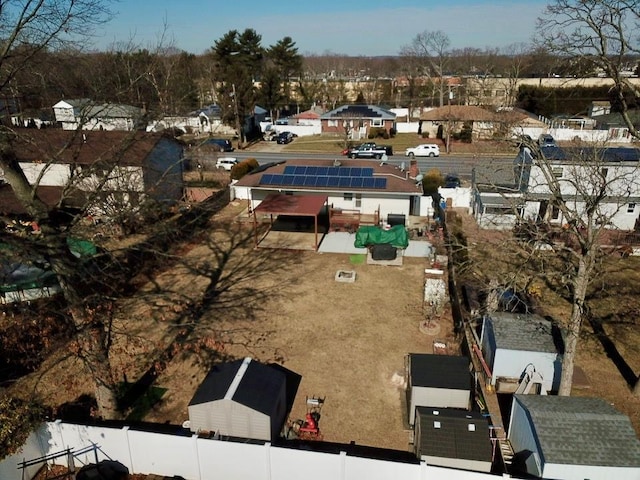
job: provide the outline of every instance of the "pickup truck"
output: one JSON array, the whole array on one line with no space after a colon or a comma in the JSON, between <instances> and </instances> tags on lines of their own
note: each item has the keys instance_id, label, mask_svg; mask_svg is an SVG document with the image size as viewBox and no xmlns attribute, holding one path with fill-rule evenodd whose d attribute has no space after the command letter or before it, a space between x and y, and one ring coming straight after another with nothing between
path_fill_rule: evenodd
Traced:
<instances>
[{"instance_id":1,"label":"pickup truck","mask_svg":"<svg viewBox=\"0 0 640 480\"><path fill-rule=\"evenodd\" d=\"M349 158L373 158L380 159L384 155L388 156L393 155L392 148L391 146L379 145L375 143L370 142L361 144L352 148L346 153Z\"/></svg>"}]
</instances>

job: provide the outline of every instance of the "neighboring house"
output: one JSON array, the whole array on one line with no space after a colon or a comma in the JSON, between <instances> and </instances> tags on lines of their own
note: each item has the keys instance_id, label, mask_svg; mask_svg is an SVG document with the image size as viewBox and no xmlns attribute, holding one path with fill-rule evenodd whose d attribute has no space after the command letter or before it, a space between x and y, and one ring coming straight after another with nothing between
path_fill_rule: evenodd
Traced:
<instances>
[{"instance_id":1,"label":"neighboring house","mask_svg":"<svg viewBox=\"0 0 640 480\"><path fill-rule=\"evenodd\" d=\"M490 472L492 464L492 447L488 419L478 412L448 409L444 408L440 409L423 407L417 407L416 416L414 442L415 452L419 459L431 465L467 470L486 472Z\"/></svg>"},{"instance_id":2,"label":"neighboring house","mask_svg":"<svg viewBox=\"0 0 640 480\"><path fill-rule=\"evenodd\" d=\"M185 115L167 116L161 118L161 119L149 122L146 127L146 131L151 132L161 132L164 130L175 129L185 133L228 135L232 135L236 132L234 127L222 124L221 109L217 104L212 104L195 111L190 112Z\"/></svg>"},{"instance_id":3,"label":"neighboring house","mask_svg":"<svg viewBox=\"0 0 640 480\"><path fill-rule=\"evenodd\" d=\"M414 354L408 355L408 377L407 382L408 396L408 420L410 425L414 425L416 417L416 407L455 408L467 411L470 407L472 378L470 372L470 362L467 357L429 354Z\"/></svg>"},{"instance_id":4,"label":"neighboring house","mask_svg":"<svg viewBox=\"0 0 640 480\"><path fill-rule=\"evenodd\" d=\"M297 196L326 196L330 207L371 215L379 212L381 218L385 219L389 215L420 215L422 209L427 209L431 204L431 197L423 197L422 184L409 176L409 171L401 171L398 167L374 161L343 159L339 161L329 160L289 160L263 166L257 172L246 175L232 186L232 198L248 200L251 212L269 195L280 193Z\"/></svg>"},{"instance_id":5,"label":"neighboring house","mask_svg":"<svg viewBox=\"0 0 640 480\"><path fill-rule=\"evenodd\" d=\"M342 136L347 135L352 140L366 139L372 128L380 128L389 133L395 128L396 115L392 112L388 110L375 105L344 105L321 115L322 134L336 134Z\"/></svg>"},{"instance_id":6,"label":"neighboring house","mask_svg":"<svg viewBox=\"0 0 640 480\"><path fill-rule=\"evenodd\" d=\"M522 148L512 165L505 163L500 166L482 167L475 170L473 177L473 211L479 225L483 228L512 228L520 220L547 221L553 225L562 226L567 222L556 202L562 201L568 204L571 211L579 212L585 210L590 198L585 198L584 192L598 192L600 182L605 181L607 195L598 202L598 220L604 222L604 227L628 231L634 229L640 216L640 180L638 176L638 162L640 158L640 150L631 148L607 148L595 151L591 149L564 149L556 147L544 147L545 164L534 157L528 148ZM553 192L545 176L547 169L556 179L561 192L560 200Z\"/></svg>"},{"instance_id":7,"label":"neighboring house","mask_svg":"<svg viewBox=\"0 0 640 480\"><path fill-rule=\"evenodd\" d=\"M438 136L438 131L445 132L448 130L452 133L460 131L464 125L472 127L472 139L481 139L492 138L495 132L498 132L501 122L496 114L489 110L477 106L455 105L450 105L430 110L422 113L420 117L423 133L428 132L431 138Z\"/></svg>"},{"instance_id":8,"label":"neighboring house","mask_svg":"<svg viewBox=\"0 0 640 480\"><path fill-rule=\"evenodd\" d=\"M78 129L87 130L132 131L140 128L144 113L143 109L129 105L119 104L102 104L86 99L71 99L58 101L53 107L56 122L61 125L63 130L74 130Z\"/></svg>"},{"instance_id":9,"label":"neighboring house","mask_svg":"<svg viewBox=\"0 0 640 480\"><path fill-rule=\"evenodd\" d=\"M86 200L82 197L92 198L93 214L108 214L110 209L118 206L130 208L139 206L143 201L171 202L181 200L183 196L182 167L182 146L172 138L159 134L112 132L70 132L58 129L29 130L23 132L14 143L14 150L18 161L30 184L37 185L37 194L48 199L48 203L77 204ZM15 214L21 214L22 206L14 198L7 204L16 206ZM12 196L11 192L3 190L3 195ZM89 195L98 191L99 195ZM66 189L63 197L62 189Z\"/></svg>"},{"instance_id":10,"label":"neighboring house","mask_svg":"<svg viewBox=\"0 0 640 480\"><path fill-rule=\"evenodd\" d=\"M533 377L534 372L544 392L557 391L560 382L563 349L560 331L548 320L536 314L519 314L507 312L493 312L483 317L481 340L483 356L492 373L491 382L498 393L514 393L521 382L527 376Z\"/></svg>"},{"instance_id":11,"label":"neighboring house","mask_svg":"<svg viewBox=\"0 0 640 480\"><path fill-rule=\"evenodd\" d=\"M621 113L617 112L602 114L595 117L596 128L600 130L607 130L609 141L614 142L617 140L624 139L631 137L628 126L622 117ZM631 122L637 130L640 130L640 109L635 109L628 112Z\"/></svg>"},{"instance_id":12,"label":"neighboring house","mask_svg":"<svg viewBox=\"0 0 640 480\"><path fill-rule=\"evenodd\" d=\"M605 400L597 398L524 395L514 395L508 431L508 437L515 453L512 465L528 476L561 480L637 480L640 476L640 444L629 418L618 411Z\"/></svg>"},{"instance_id":13,"label":"neighboring house","mask_svg":"<svg viewBox=\"0 0 640 480\"><path fill-rule=\"evenodd\" d=\"M188 406L189 420L189 427L192 432L213 432L218 437L231 437L270 441L278 439L287 414L286 381L286 374L274 367L258 363L247 356L247 358L215 366L208 374L198 388Z\"/></svg>"}]
</instances>

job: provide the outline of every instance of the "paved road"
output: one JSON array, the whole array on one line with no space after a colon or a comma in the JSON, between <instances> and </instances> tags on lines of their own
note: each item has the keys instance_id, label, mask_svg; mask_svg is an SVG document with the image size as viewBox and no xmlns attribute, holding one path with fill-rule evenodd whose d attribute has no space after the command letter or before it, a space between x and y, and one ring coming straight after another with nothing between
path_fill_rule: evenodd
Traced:
<instances>
[{"instance_id":1,"label":"paved road","mask_svg":"<svg viewBox=\"0 0 640 480\"><path fill-rule=\"evenodd\" d=\"M432 158L417 158L420 171L424 173L434 168L440 170L443 174L452 173L456 173L467 180L471 178L472 169L475 165L497 162L503 163L505 162L510 163L513 159L500 156L494 158L490 157L463 156L453 155L443 155L443 156ZM242 160L249 158L256 158L260 164L291 159L342 159L347 158L340 155L283 152L269 151L255 151L237 151L227 154ZM387 163L400 166L403 162L407 168L409 164L409 159L401 154L388 157Z\"/></svg>"}]
</instances>

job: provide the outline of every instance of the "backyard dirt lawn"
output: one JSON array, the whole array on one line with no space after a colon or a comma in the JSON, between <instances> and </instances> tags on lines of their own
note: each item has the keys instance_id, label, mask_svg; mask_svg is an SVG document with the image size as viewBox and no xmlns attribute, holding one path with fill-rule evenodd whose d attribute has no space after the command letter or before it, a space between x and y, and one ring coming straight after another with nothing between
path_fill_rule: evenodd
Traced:
<instances>
[{"instance_id":1,"label":"backyard dirt lawn","mask_svg":"<svg viewBox=\"0 0 640 480\"><path fill-rule=\"evenodd\" d=\"M325 440L403 450L410 450L404 395L405 358L408 353L432 353L434 341L445 341L451 354L458 354L448 307L436 320L434 329L424 329L425 310L423 304L424 269L430 267L428 259L404 258L402 266L369 265L357 256L278 250L254 249L251 228L233 221L243 205L231 204L219 215L212 217L209 230L167 259L167 267L153 277L137 279L141 290L132 298L121 302L115 324L112 356L117 374L134 381L142 376L162 354L166 356L154 385L166 390L160 400L143 416L146 421L179 425L188 418L187 405L212 363L203 347L218 349L217 359L251 357L259 361L278 363L302 376L290 419L304 419L307 396L326 397L319 425ZM640 431L640 399L632 396L626 381L587 327L576 364L587 374L588 386L574 389L574 394L603 397L630 416L636 431ZM76 399L81 393L91 393L91 381L76 360L56 358L46 363L40 371L14 386L25 394L35 391L53 405ZM640 335L636 322L616 322L605 327L632 371L640 371ZM494 271L500 263L499 249L486 258L485 272ZM357 277L353 283L335 281L337 270L355 271ZM189 346L175 344L172 339L191 331ZM624 291L631 297L638 294Z\"/></svg>"}]
</instances>

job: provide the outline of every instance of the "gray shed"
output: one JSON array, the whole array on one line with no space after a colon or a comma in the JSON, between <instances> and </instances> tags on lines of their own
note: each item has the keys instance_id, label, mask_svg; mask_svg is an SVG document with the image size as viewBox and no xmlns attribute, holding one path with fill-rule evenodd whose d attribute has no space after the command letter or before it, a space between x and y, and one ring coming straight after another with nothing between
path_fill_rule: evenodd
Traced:
<instances>
[{"instance_id":1,"label":"gray shed","mask_svg":"<svg viewBox=\"0 0 640 480\"><path fill-rule=\"evenodd\" d=\"M542 387L546 392L558 390L562 366L562 341L560 331L548 320L536 314L518 314L507 312L494 312L485 316L483 320L481 339L483 355L492 373L491 384L496 387L496 391L503 393L513 393L526 372L533 370L542 377Z\"/></svg>"},{"instance_id":2,"label":"gray shed","mask_svg":"<svg viewBox=\"0 0 640 480\"><path fill-rule=\"evenodd\" d=\"M490 472L492 463L492 447L490 437L488 419L476 412L448 409L438 409L422 407L416 407L416 413L415 434L414 438L415 452L420 460L424 460L427 464L452 468L485 472Z\"/></svg>"},{"instance_id":3,"label":"gray shed","mask_svg":"<svg viewBox=\"0 0 640 480\"><path fill-rule=\"evenodd\" d=\"M429 354L414 354L408 356L408 407L409 424L414 425L416 407L458 408L466 410L470 408L472 378L470 372L470 362L467 357Z\"/></svg>"},{"instance_id":4,"label":"gray shed","mask_svg":"<svg viewBox=\"0 0 640 480\"><path fill-rule=\"evenodd\" d=\"M513 466L521 473L538 477L562 480L586 479L595 480L599 479L640 480L640 444L629 418L615 409L605 400L597 398L526 395L514 395L508 432L508 437L514 450Z\"/></svg>"},{"instance_id":5,"label":"gray shed","mask_svg":"<svg viewBox=\"0 0 640 480\"><path fill-rule=\"evenodd\" d=\"M194 432L202 431L215 432L217 435L270 441L276 439L279 435L285 420L287 407L286 386L286 374L274 367L258 363L247 358L216 366L210 371L196 391L188 406L190 430Z\"/></svg>"}]
</instances>

